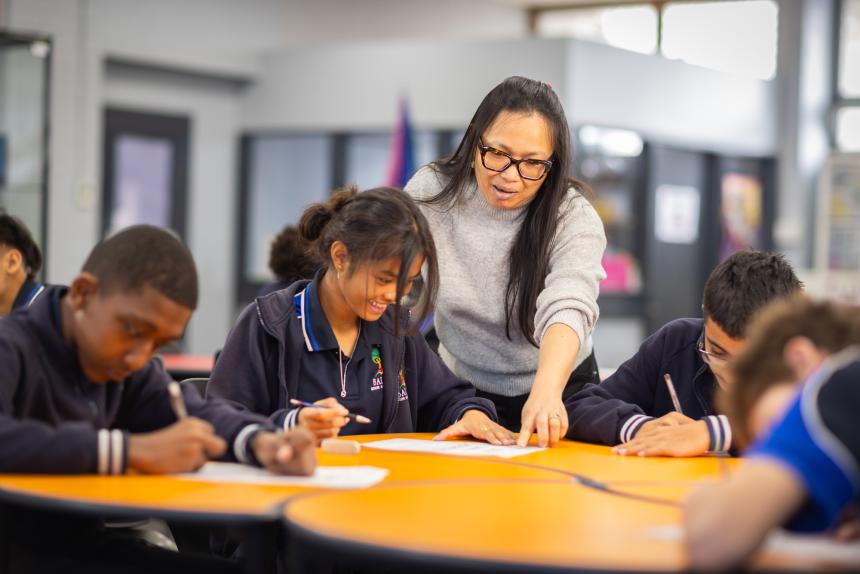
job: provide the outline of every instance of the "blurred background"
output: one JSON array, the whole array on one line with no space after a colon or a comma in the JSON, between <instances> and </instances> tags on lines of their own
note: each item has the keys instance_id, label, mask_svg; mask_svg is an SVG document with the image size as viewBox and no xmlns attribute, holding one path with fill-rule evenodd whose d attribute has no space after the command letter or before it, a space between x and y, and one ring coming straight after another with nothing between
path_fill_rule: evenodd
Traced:
<instances>
[{"instance_id":1,"label":"blurred background","mask_svg":"<svg viewBox=\"0 0 860 574\"><path fill-rule=\"evenodd\" d=\"M747 246L784 251L813 291L860 303L860 0L609 1L545 0L0 0L0 206L26 221L46 254L45 281L64 284L74 276L93 244L112 229L142 221L172 228L192 247L202 279L201 303L181 347L188 354L209 354L220 347L237 314L272 277L267 267L269 243L283 225L296 222L305 205L350 182L366 188L387 183L392 169L410 170L452 152L482 97L507 75L523 75L549 82L563 100L574 136L575 175L590 184L609 239L595 345L600 366L612 368L631 355L646 335L671 318L698 315L702 286L711 268L730 253Z\"/></svg>"}]
</instances>

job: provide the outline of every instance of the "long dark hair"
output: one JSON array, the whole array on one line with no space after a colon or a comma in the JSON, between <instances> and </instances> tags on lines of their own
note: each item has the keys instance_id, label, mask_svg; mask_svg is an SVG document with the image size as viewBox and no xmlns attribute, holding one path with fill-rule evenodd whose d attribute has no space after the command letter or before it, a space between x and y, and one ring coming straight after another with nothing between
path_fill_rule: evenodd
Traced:
<instances>
[{"instance_id":1,"label":"long dark hair","mask_svg":"<svg viewBox=\"0 0 860 574\"><path fill-rule=\"evenodd\" d=\"M441 192L425 201L431 204L452 206L470 183L475 181L472 164L479 139L492 124L501 111L540 114L550 126L553 144L552 166L539 191L530 202L510 252L509 278L506 290L506 336L511 339L511 326L515 317L520 331L532 345L538 346L534 336L534 320L538 296L544 287L554 240L558 226L561 207L568 190L572 187L584 194L589 194L587 186L569 176L572 155L569 128L561 102L548 84L515 75L506 79L487 94L476 111L461 142L452 156L430 164L433 170L447 177L448 182Z\"/></svg>"},{"instance_id":2,"label":"long dark hair","mask_svg":"<svg viewBox=\"0 0 860 574\"><path fill-rule=\"evenodd\" d=\"M395 305L395 333L399 334L401 322L401 302L411 266L417 257L423 254L426 276L419 301L416 307L417 316L412 323L413 331L429 315L434 305L438 286L438 264L435 246L428 222L414 201L403 190L387 187L379 187L359 193L354 186L334 193L328 201L311 205L304 212L299 223L299 232L305 240L310 242L323 268L328 269L331 265L330 247L336 241L341 241L347 248L351 275L362 263L385 260L395 257L401 259L396 286L397 298Z\"/></svg>"}]
</instances>

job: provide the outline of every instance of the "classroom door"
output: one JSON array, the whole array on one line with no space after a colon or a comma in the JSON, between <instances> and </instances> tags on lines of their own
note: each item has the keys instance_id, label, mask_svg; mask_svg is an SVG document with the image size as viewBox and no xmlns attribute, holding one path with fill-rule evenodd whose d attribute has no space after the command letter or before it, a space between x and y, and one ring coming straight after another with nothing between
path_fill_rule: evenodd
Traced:
<instances>
[{"instance_id":1,"label":"classroom door","mask_svg":"<svg viewBox=\"0 0 860 574\"><path fill-rule=\"evenodd\" d=\"M184 239L186 227L188 156L190 121L188 117L166 115L112 108L106 108L104 120L104 136L102 216L102 235L131 225L144 223L171 229Z\"/></svg>"}]
</instances>

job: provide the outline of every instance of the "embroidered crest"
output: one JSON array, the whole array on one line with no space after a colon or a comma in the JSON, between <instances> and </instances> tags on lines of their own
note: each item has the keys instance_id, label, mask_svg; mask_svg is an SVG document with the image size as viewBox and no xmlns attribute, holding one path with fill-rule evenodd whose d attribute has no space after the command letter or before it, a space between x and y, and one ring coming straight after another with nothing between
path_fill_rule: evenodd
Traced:
<instances>
[{"instance_id":1,"label":"embroidered crest","mask_svg":"<svg viewBox=\"0 0 860 574\"><path fill-rule=\"evenodd\" d=\"M398 402L406 401L408 398L407 390L402 365L399 371L399 387Z\"/></svg>"},{"instance_id":2,"label":"embroidered crest","mask_svg":"<svg viewBox=\"0 0 860 574\"><path fill-rule=\"evenodd\" d=\"M372 362L376 365L377 369L371 381L371 391L381 390L383 387L383 379L384 373L382 365L381 355L378 347L374 347L372 350L371 357Z\"/></svg>"}]
</instances>

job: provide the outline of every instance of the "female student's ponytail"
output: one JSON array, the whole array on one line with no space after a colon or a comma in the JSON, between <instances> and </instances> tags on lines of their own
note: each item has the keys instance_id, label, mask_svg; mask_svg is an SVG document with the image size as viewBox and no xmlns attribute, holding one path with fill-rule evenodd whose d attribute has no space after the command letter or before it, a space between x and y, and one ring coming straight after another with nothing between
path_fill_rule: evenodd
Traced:
<instances>
[{"instance_id":1,"label":"female student's ponytail","mask_svg":"<svg viewBox=\"0 0 860 574\"><path fill-rule=\"evenodd\" d=\"M309 242L317 241L321 237L324 230L335 214L339 212L358 192L355 186L350 187L336 192L325 202L313 204L306 209L301 218L299 225L299 231L303 239Z\"/></svg>"},{"instance_id":2,"label":"female student's ponytail","mask_svg":"<svg viewBox=\"0 0 860 574\"><path fill-rule=\"evenodd\" d=\"M395 318L396 330L400 325L400 299L404 296L410 268L417 257L424 256L424 279L413 325L420 325L433 308L438 287L438 266L435 247L428 222L415 203L405 192L394 188L382 187L360 192L354 186L334 193L327 201L308 206L299 223L299 231L326 270L331 266L331 245L338 240L347 247L350 275L365 263L398 258L400 262L397 284L398 299L395 305Z\"/></svg>"}]
</instances>

